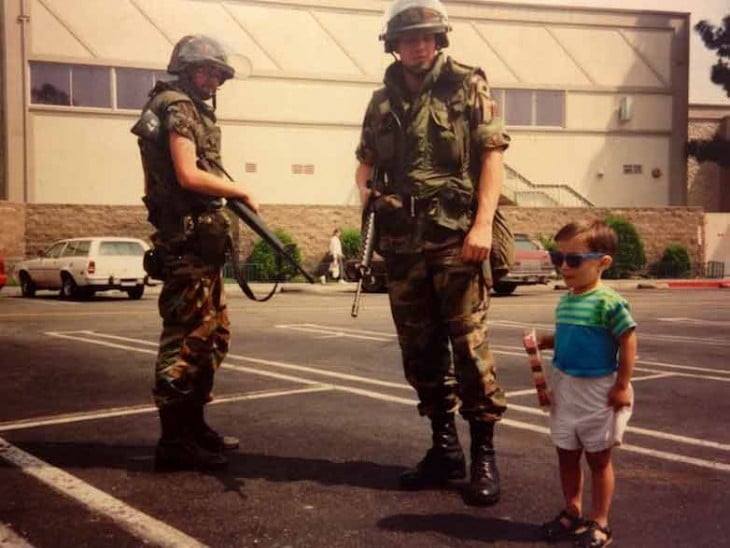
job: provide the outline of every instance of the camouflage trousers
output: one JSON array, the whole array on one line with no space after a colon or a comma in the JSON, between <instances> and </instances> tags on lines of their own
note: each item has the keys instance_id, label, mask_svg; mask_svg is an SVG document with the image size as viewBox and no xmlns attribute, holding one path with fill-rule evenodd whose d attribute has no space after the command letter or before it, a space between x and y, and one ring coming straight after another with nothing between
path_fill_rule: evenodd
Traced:
<instances>
[{"instance_id":1,"label":"camouflage trousers","mask_svg":"<svg viewBox=\"0 0 730 548\"><path fill-rule=\"evenodd\" d=\"M163 321L156 366L153 393L157 407L168 406L191 401L204 404L211 400L214 374L228 352L230 336L230 326L220 268L204 264L200 259L192 255L169 257L166 261L167 274L158 302L159 313Z\"/></svg>"},{"instance_id":2,"label":"camouflage trousers","mask_svg":"<svg viewBox=\"0 0 730 548\"><path fill-rule=\"evenodd\" d=\"M419 400L418 409L420 414L429 416L459 410L464 418L485 421L498 421L506 409L506 397L496 378L496 366L488 344L486 319L489 302L489 291L485 284L480 264L462 262L461 256L461 241L417 253L385 255L390 305L401 348L405 378L416 390Z\"/></svg>"}]
</instances>

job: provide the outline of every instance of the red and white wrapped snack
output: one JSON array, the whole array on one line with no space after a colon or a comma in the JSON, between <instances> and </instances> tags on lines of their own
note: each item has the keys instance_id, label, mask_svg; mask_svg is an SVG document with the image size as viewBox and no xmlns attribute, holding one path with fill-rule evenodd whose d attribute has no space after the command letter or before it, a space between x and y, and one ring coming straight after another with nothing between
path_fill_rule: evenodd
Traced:
<instances>
[{"instance_id":1,"label":"red and white wrapped snack","mask_svg":"<svg viewBox=\"0 0 730 548\"><path fill-rule=\"evenodd\" d=\"M547 411L550 406L550 398L548 386L539 351L535 329L525 330L523 337L523 343L528 356L528 361L531 369L533 382L536 389L540 406Z\"/></svg>"}]
</instances>

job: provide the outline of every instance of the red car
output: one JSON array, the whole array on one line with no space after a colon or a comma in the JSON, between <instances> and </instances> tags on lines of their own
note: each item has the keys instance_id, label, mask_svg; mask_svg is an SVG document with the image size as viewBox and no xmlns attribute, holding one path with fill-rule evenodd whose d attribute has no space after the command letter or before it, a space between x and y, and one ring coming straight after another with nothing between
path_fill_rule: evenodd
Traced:
<instances>
[{"instance_id":1,"label":"red car","mask_svg":"<svg viewBox=\"0 0 730 548\"><path fill-rule=\"evenodd\" d=\"M6 285L7 281L7 276L5 270L4 258L0 256L0 289L1 289Z\"/></svg>"},{"instance_id":2,"label":"red car","mask_svg":"<svg viewBox=\"0 0 730 548\"><path fill-rule=\"evenodd\" d=\"M514 234L515 240L515 252L514 261L507 276L501 279L494 287L495 293L506 295L513 293L518 285L525 285L546 284L556 277L556 272L551 262L549 253L540 242L531 239L525 234Z\"/></svg>"}]
</instances>

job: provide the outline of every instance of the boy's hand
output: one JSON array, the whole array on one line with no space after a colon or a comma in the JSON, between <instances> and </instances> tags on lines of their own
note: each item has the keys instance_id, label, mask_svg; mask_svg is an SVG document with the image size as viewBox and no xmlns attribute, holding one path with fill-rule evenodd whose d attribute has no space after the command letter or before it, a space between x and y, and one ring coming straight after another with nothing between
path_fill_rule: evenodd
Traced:
<instances>
[{"instance_id":1,"label":"boy's hand","mask_svg":"<svg viewBox=\"0 0 730 548\"><path fill-rule=\"evenodd\" d=\"M624 387L614 384L609 391L608 398L608 403L617 411L623 407L631 405L631 390L629 386Z\"/></svg>"}]
</instances>

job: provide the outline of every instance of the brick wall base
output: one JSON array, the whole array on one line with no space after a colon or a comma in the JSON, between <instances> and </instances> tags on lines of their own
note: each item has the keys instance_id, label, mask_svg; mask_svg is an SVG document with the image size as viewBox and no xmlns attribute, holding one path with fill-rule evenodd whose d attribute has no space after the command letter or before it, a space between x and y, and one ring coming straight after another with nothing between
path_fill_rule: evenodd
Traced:
<instances>
[{"instance_id":1,"label":"brick wall base","mask_svg":"<svg viewBox=\"0 0 730 548\"><path fill-rule=\"evenodd\" d=\"M148 240L153 230L146 220L146 212L143 206L60 205L54 204L23 204L0 201L0 252L10 266L25 257L32 256L55 240L68 237L118 235L137 237ZM694 263L704 261L704 211L698 207L622 208L525 208L505 206L503 210L514 232L525 233L532 237L551 236L562 226L571 220L586 219L603 219L610 215L623 217L635 225L644 241L648 263L657 262L667 244L677 243L686 247ZM327 252L329 239L334 228L358 228L360 224L360 209L353 206L310 206L266 205L261 208L261 215L269 227L285 229L298 245L306 268L313 270ZM242 253L247 256L257 238L242 222L237 230Z\"/></svg>"}]
</instances>

